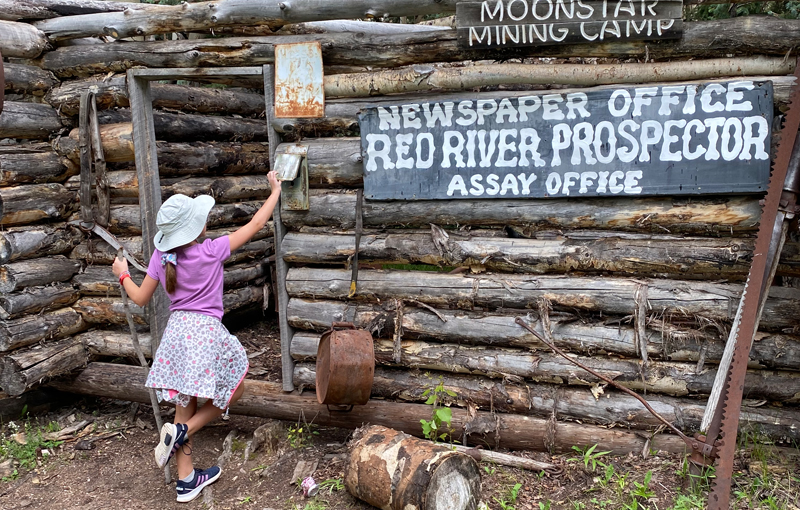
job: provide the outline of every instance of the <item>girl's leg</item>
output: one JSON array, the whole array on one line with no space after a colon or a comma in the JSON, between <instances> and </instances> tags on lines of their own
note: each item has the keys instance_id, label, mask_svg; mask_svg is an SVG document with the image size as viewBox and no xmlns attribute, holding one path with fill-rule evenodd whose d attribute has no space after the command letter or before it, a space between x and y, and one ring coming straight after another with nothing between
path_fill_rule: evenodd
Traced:
<instances>
[{"instance_id":1,"label":"girl's leg","mask_svg":"<svg viewBox=\"0 0 800 510\"><path fill-rule=\"evenodd\" d=\"M213 405L212 401L209 400L186 421L180 422L188 425L188 434L190 437L204 426L216 418L222 415L226 411ZM244 384L239 384L231 398L229 405L235 403L242 395L244 391ZM177 412L176 419L177 421Z\"/></svg>"},{"instance_id":2,"label":"girl's leg","mask_svg":"<svg viewBox=\"0 0 800 510\"><path fill-rule=\"evenodd\" d=\"M192 446L191 438L188 438L184 444L178 450L175 455L177 461L178 471L178 478L181 479L185 478L194 472L194 469L191 456ZM181 423L186 424L197 412L197 401L196 397L192 397L187 407L176 406L174 423L177 424Z\"/></svg>"}]
</instances>

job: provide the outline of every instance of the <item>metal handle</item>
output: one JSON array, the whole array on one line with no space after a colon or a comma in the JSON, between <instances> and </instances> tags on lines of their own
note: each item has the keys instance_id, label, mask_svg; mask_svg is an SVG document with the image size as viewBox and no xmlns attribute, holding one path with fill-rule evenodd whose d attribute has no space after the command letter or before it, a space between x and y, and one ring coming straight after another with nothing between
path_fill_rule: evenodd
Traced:
<instances>
[{"instance_id":1,"label":"metal handle","mask_svg":"<svg viewBox=\"0 0 800 510\"><path fill-rule=\"evenodd\" d=\"M351 322L333 322L331 328L333 331L337 328L350 329L356 329L355 325Z\"/></svg>"}]
</instances>

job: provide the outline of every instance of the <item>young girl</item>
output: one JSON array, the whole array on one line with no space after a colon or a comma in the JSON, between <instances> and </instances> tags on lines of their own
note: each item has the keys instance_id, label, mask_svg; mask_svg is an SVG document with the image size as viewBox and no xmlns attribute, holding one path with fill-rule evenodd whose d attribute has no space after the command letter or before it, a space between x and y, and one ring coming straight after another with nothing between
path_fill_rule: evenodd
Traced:
<instances>
[{"instance_id":1,"label":"young girl","mask_svg":"<svg viewBox=\"0 0 800 510\"><path fill-rule=\"evenodd\" d=\"M228 406L240 398L244 389L241 384L249 368L246 353L236 337L230 334L220 321L223 314L223 262L262 229L272 214L280 194L280 185L273 170L267 174L273 192L250 222L230 235L198 242L198 238L205 233L208 214L215 202L211 196L199 196L193 199L183 195L174 195L164 202L157 215L156 224L159 230L154 239L155 248L141 287L132 282L125 259L115 259L113 270L131 299L139 306L146 305L161 281L171 301L171 314L146 382L147 387L156 388L159 399L176 404L175 424L164 423L155 452L157 465L163 468L175 454L178 466L177 501L188 502L197 497L204 487L217 480L221 472L217 465L206 470L194 469L191 457L191 437L205 425L222 414ZM208 399L201 409L197 408L197 397Z\"/></svg>"}]
</instances>

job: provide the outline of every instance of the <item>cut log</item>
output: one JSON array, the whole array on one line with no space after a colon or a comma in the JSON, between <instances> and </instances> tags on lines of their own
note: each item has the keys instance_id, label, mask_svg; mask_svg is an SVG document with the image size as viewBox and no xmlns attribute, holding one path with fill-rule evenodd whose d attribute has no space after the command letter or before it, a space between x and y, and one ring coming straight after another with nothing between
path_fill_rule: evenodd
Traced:
<instances>
[{"instance_id":1,"label":"cut log","mask_svg":"<svg viewBox=\"0 0 800 510\"><path fill-rule=\"evenodd\" d=\"M47 139L53 134L57 134L63 127L61 118L52 106L38 103L6 101L0 121L0 138Z\"/></svg>"},{"instance_id":2,"label":"cut log","mask_svg":"<svg viewBox=\"0 0 800 510\"><path fill-rule=\"evenodd\" d=\"M371 396L394 401L424 403L429 396L424 393L441 382L444 388L457 394L450 402L460 407L476 406L481 409L499 412L550 418L554 412L558 419L608 426L621 426L626 428L654 430L663 424L649 413L639 401L626 394L607 387L596 389L597 398L590 389L561 385L512 382L508 380L500 381L473 375L411 371L378 366L375 370ZM797 423L800 418L800 410L784 407L772 407L756 401L751 401L753 406L744 405L740 420L740 430L758 430L775 441L793 441L800 437ZM658 395L646 395L647 401L658 413L685 433L691 433L699 429L705 407L706 401ZM295 366L294 381L299 388L315 388L315 365L301 362Z\"/></svg>"},{"instance_id":3,"label":"cut log","mask_svg":"<svg viewBox=\"0 0 800 510\"><path fill-rule=\"evenodd\" d=\"M9 186L26 183L65 182L70 176L79 174L79 166L67 158L59 155L47 144L36 144L28 146L22 146L0 147L0 186Z\"/></svg>"},{"instance_id":4,"label":"cut log","mask_svg":"<svg viewBox=\"0 0 800 510\"><path fill-rule=\"evenodd\" d=\"M360 138L330 138L328 139L313 139L303 140L302 144L308 146L307 158L309 177L309 184L311 188L341 187L354 188L363 187L363 166L361 154ZM277 151L282 151L279 144Z\"/></svg>"},{"instance_id":5,"label":"cut log","mask_svg":"<svg viewBox=\"0 0 800 510\"><path fill-rule=\"evenodd\" d=\"M151 85L152 107L206 114L208 113L230 115L257 116L264 114L265 104L263 95L252 93L215 88L197 87L182 85L161 84L156 82ZM53 88L46 96L47 102L60 110L63 115L78 116L80 96L82 92L90 87L96 87L95 96L99 110L114 108L129 108L129 104L126 75L118 75L106 80L105 75L67 82Z\"/></svg>"},{"instance_id":6,"label":"cut log","mask_svg":"<svg viewBox=\"0 0 800 510\"><path fill-rule=\"evenodd\" d=\"M447 446L419 439L394 429L373 425L356 430L349 446L349 457L345 470L344 482L349 494L383 510L473 510L477 508L481 493L481 475L478 463L470 456L453 450Z\"/></svg>"},{"instance_id":7,"label":"cut log","mask_svg":"<svg viewBox=\"0 0 800 510\"><path fill-rule=\"evenodd\" d=\"M0 388L8 394L14 396L20 395L36 384L44 380L64 374L83 366L88 362L87 353L82 343L71 338L42 346L37 346L12 353L0 357Z\"/></svg>"},{"instance_id":8,"label":"cut log","mask_svg":"<svg viewBox=\"0 0 800 510\"><path fill-rule=\"evenodd\" d=\"M603 384L600 380L556 354L544 352L536 353L516 349L479 347L450 344L437 344L420 341L403 340L399 364L394 359L394 343L390 340L375 340L375 362L387 366L401 366L411 369L434 370L457 373L469 373L499 379L515 377L542 383L568 384L588 386ZM696 366L692 364L650 360L645 367L637 360L626 360L613 358L572 356L577 360L596 371L613 379L618 383L636 391L677 396L710 394L716 370L708 368L696 374ZM800 372L749 370L745 386L745 393L748 397L791 403L800 403ZM297 331L292 340L292 357L297 360L315 359L320 335Z\"/></svg>"},{"instance_id":9,"label":"cut log","mask_svg":"<svg viewBox=\"0 0 800 510\"><path fill-rule=\"evenodd\" d=\"M372 400L363 406L356 406L348 413L329 411L325 405L318 404L314 392L309 392L299 395L284 393L280 383L245 380L244 396L231 407L231 413L296 422L303 419L319 425L354 428L366 423L388 426L422 437L420 419L430 419L432 406ZM546 451L549 444L555 452L571 452L573 446L591 446L597 444L598 449L616 454L641 453L648 439L635 431L595 427L583 424L556 422L552 440L547 440L548 420L511 414L492 414L479 411L472 421L473 427L479 423L492 423L492 431L498 430L497 436L488 431L482 438L480 433L471 436L471 444L479 443L515 450L529 450ZM53 387L68 392L149 403L149 396L144 385L148 370L138 367L98 363L91 363L75 376L48 383ZM685 443L675 436L657 434L649 441L652 449L675 453L685 453ZM465 425L470 422L466 411L454 407L452 424L455 437L461 437Z\"/></svg>"},{"instance_id":10,"label":"cut log","mask_svg":"<svg viewBox=\"0 0 800 510\"><path fill-rule=\"evenodd\" d=\"M22 64L8 63L3 63L5 76L5 91L18 94L31 94L35 96L44 96L51 88L56 86L59 82L51 73L36 66Z\"/></svg>"},{"instance_id":11,"label":"cut log","mask_svg":"<svg viewBox=\"0 0 800 510\"><path fill-rule=\"evenodd\" d=\"M68 217L77 207L77 194L68 190L62 184L49 183L0 188L0 225L10 226L15 225L25 225L45 219L52 220L62 220Z\"/></svg>"},{"instance_id":12,"label":"cut log","mask_svg":"<svg viewBox=\"0 0 800 510\"><path fill-rule=\"evenodd\" d=\"M181 114L153 111L153 117L156 136L159 140L183 142L187 140L200 141L267 141L265 119L252 119L192 114L185 113ZM114 124L131 122L130 110L125 109L99 111L99 119L102 124Z\"/></svg>"},{"instance_id":13,"label":"cut log","mask_svg":"<svg viewBox=\"0 0 800 510\"><path fill-rule=\"evenodd\" d=\"M79 334L75 336L76 340L80 341L86 348L90 354L99 356L135 358L137 355L130 332L126 331L118 331L100 330L98 329ZM137 336L143 352L147 358L151 358L152 354L151 345L151 339L149 333L138 333Z\"/></svg>"},{"instance_id":14,"label":"cut log","mask_svg":"<svg viewBox=\"0 0 800 510\"><path fill-rule=\"evenodd\" d=\"M58 224L24 227L13 227L0 233L0 264L6 264L12 261L42 257L70 252L73 248L79 244L84 235L79 230L62 223Z\"/></svg>"},{"instance_id":15,"label":"cut log","mask_svg":"<svg viewBox=\"0 0 800 510\"><path fill-rule=\"evenodd\" d=\"M43 32L28 24L9 21L4 21L0 20L0 52L4 57L35 58L40 55L47 45L47 37Z\"/></svg>"},{"instance_id":16,"label":"cut log","mask_svg":"<svg viewBox=\"0 0 800 510\"><path fill-rule=\"evenodd\" d=\"M384 264L430 264L440 266L474 266L502 272L544 274L572 273L577 274L594 273L684 279L726 279L737 281L745 279L751 264L754 239L690 238L671 236L655 236L635 238L599 234L597 238L570 239L569 234L557 239L486 238L455 233L435 237L430 234L387 233L362 235L359 256L360 261ZM282 253L287 262L305 264L321 264L344 263L354 254L355 236L290 233L285 238ZM777 274L787 276L800 276L800 244L794 243L784 246Z\"/></svg>"},{"instance_id":17,"label":"cut log","mask_svg":"<svg viewBox=\"0 0 800 510\"><path fill-rule=\"evenodd\" d=\"M109 2L105 0L0 0L0 19L13 20L23 19L27 20L52 18L60 16L70 16L95 13L121 11L128 9L144 9L152 6L148 4L117 2Z\"/></svg>"},{"instance_id":18,"label":"cut log","mask_svg":"<svg viewBox=\"0 0 800 510\"><path fill-rule=\"evenodd\" d=\"M5 352L45 340L58 339L69 336L86 329L87 325L83 320L81 315L71 308L63 308L50 313L29 315L19 319L0 321L0 352Z\"/></svg>"},{"instance_id":19,"label":"cut log","mask_svg":"<svg viewBox=\"0 0 800 510\"><path fill-rule=\"evenodd\" d=\"M364 226L396 226L429 228L430 222L439 225L498 226L517 225L528 238L538 230L581 229L617 230L663 234L750 234L754 232L761 216L757 198L738 196L732 197L679 199L667 197L636 199L601 198L597 199L500 200L405 201L400 208L395 202L364 201L362 213ZM285 211L281 218L289 228L298 229L304 226L334 226L340 228L352 228L355 224L356 194L314 191L310 195L310 211Z\"/></svg>"},{"instance_id":20,"label":"cut log","mask_svg":"<svg viewBox=\"0 0 800 510\"><path fill-rule=\"evenodd\" d=\"M370 302L393 299L417 300L433 306L472 309L476 307L527 309L539 298L548 298L556 309L567 311L581 310L594 313L628 315L635 309L635 291L640 284L648 285L648 305L654 313L689 318L695 316L714 321L732 321L741 291L742 285L693 281L689 282L656 279L648 280L635 280L622 278L500 275L465 276L418 271L396 271L362 270L359 275L356 300ZM287 276L286 286L290 296L312 299L345 299L349 293L351 278L350 271L330 269L291 268ZM800 289L772 286L770 290L760 325L764 329L790 328L800 324Z\"/></svg>"},{"instance_id":21,"label":"cut log","mask_svg":"<svg viewBox=\"0 0 800 510\"><path fill-rule=\"evenodd\" d=\"M438 342L547 350L547 346L514 322L519 313L494 313L447 310L428 310L410 303L405 306L402 315L402 338L430 340ZM336 301L308 300L292 298L287 308L288 322L294 328L325 332L333 322L349 322L373 332L374 337L392 338L395 330L396 313L394 307ZM633 358L637 357L634 328L627 325L591 321L567 313L565 316L552 318L551 331L557 345L563 349L588 356L605 352ZM726 332L715 328L699 330L677 327L653 320L646 331L648 358L697 363L701 358L714 364L721 358L727 336ZM758 332L750 354L750 368L768 368L778 370L800 370L800 338L787 335ZM536 318L528 316L527 320L541 333L541 325Z\"/></svg>"},{"instance_id":22,"label":"cut log","mask_svg":"<svg viewBox=\"0 0 800 510\"><path fill-rule=\"evenodd\" d=\"M159 67L257 66L273 63L273 44L315 40L322 44L325 65L394 67L426 62L450 62L455 61L534 57L640 57L648 51L651 58L662 59L683 57L716 58L721 54L736 56L754 54L782 56L800 43L799 21L757 16L748 16L722 20L685 22L682 39L675 41L661 41L658 45L648 41L628 41L600 44L584 44L514 48L489 52L462 48L458 45L456 29L381 36L369 35L358 37L351 33L292 36L274 36L133 43L60 48L44 55L41 60L42 67L52 71L59 77L82 76L107 72L121 72L135 66Z\"/></svg>"},{"instance_id":23,"label":"cut log","mask_svg":"<svg viewBox=\"0 0 800 510\"><path fill-rule=\"evenodd\" d=\"M224 270L224 289L232 289L244 286L265 276L269 269L268 263L263 259L259 261L229 266Z\"/></svg>"},{"instance_id":24,"label":"cut log","mask_svg":"<svg viewBox=\"0 0 800 510\"><path fill-rule=\"evenodd\" d=\"M6 320L40 312L54 310L68 306L78 299L79 294L70 284L58 283L50 286L30 287L20 292L9 294L0 294L0 319Z\"/></svg>"},{"instance_id":25,"label":"cut log","mask_svg":"<svg viewBox=\"0 0 800 510\"><path fill-rule=\"evenodd\" d=\"M14 262L0 266L0 293L8 293L21 290L27 287L43 285L55 282L61 282L71 279L81 268L80 262L58 255L57 256L40 258Z\"/></svg>"}]
</instances>

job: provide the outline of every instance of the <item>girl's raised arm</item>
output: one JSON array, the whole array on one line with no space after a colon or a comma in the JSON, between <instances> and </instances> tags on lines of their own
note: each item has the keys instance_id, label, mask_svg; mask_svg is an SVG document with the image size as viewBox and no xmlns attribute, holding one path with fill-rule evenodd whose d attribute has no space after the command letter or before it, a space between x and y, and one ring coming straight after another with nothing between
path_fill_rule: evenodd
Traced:
<instances>
[{"instance_id":1,"label":"girl's raised arm","mask_svg":"<svg viewBox=\"0 0 800 510\"><path fill-rule=\"evenodd\" d=\"M141 286L136 285L132 278L126 277L122 282L124 289L133 302L140 307L144 307L152 297L158 285L158 281L146 274ZM119 278L120 275L128 271L128 264L126 259L115 258L112 269L115 276Z\"/></svg>"},{"instance_id":2,"label":"girl's raised arm","mask_svg":"<svg viewBox=\"0 0 800 510\"><path fill-rule=\"evenodd\" d=\"M280 195L281 189L280 183L277 179L277 175L275 171L271 171L267 174L271 187L271 192L270 196L247 224L241 227L229 236L230 250L233 252L251 240L254 235L264 227L271 216L278 201Z\"/></svg>"}]
</instances>

